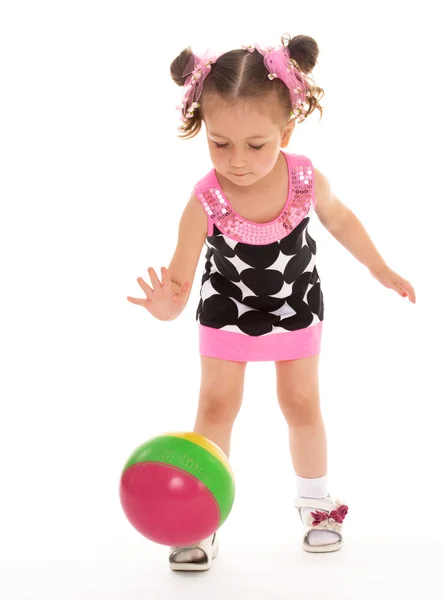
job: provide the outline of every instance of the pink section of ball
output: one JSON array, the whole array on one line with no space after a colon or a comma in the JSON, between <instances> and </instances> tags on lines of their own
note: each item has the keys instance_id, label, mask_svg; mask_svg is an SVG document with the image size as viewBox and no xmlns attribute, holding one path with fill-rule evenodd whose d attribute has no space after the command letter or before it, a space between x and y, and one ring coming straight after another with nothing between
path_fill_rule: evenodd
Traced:
<instances>
[{"instance_id":1,"label":"pink section of ball","mask_svg":"<svg viewBox=\"0 0 444 600\"><path fill-rule=\"evenodd\" d=\"M169 465L146 462L133 465L122 474L120 485L120 500L126 516L135 529L152 541L166 546L182 546L196 543L208 537L218 529L220 520L220 512L214 497L204 484L190 474Z\"/></svg>"}]
</instances>

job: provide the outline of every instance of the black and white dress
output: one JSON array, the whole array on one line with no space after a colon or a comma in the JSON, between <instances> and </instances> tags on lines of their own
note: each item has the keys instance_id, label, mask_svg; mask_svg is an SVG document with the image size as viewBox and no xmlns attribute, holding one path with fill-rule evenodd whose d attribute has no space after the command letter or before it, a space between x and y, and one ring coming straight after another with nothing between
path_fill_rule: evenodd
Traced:
<instances>
[{"instance_id":1,"label":"black and white dress","mask_svg":"<svg viewBox=\"0 0 444 600\"><path fill-rule=\"evenodd\" d=\"M194 191L208 217L208 234L206 240L206 260L196 318L199 322L200 353L205 356L241 362L291 360L319 354L320 350L323 318L323 297L320 280L316 266L316 243L308 233L308 225L316 203L313 183L314 171L310 158L281 151L287 162L289 183L287 200L281 213L275 220L267 223L254 223L245 219L234 211L218 182L216 170L212 170L195 185Z\"/></svg>"}]
</instances>

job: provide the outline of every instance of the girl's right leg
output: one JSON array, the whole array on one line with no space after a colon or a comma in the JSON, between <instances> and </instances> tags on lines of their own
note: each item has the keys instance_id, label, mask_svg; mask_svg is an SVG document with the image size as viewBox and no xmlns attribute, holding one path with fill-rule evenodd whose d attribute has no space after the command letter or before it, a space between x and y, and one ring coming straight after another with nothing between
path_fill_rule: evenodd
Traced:
<instances>
[{"instance_id":1,"label":"girl's right leg","mask_svg":"<svg viewBox=\"0 0 444 600\"><path fill-rule=\"evenodd\" d=\"M230 452L230 445L232 429L242 403L246 363L228 361L201 356L201 383L197 415L193 431L206 437L219 446L229 458ZM207 557L205 552L199 548L185 549L176 548L174 554L174 563L180 563L192 571L193 565L211 563L211 557ZM212 551L210 540L206 540L205 545L207 549L207 553Z\"/></svg>"},{"instance_id":2,"label":"girl's right leg","mask_svg":"<svg viewBox=\"0 0 444 600\"><path fill-rule=\"evenodd\" d=\"M194 432L207 437L221 448L228 458L230 453L230 445L232 429L242 403L246 363L229 361L201 356L201 382L198 409L194 428Z\"/></svg>"}]
</instances>

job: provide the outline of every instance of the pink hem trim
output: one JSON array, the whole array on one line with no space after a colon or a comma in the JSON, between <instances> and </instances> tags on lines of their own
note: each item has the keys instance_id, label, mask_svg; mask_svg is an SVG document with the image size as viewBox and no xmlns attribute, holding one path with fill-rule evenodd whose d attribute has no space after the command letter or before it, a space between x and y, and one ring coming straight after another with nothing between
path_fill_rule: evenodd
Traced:
<instances>
[{"instance_id":1,"label":"pink hem trim","mask_svg":"<svg viewBox=\"0 0 444 600\"><path fill-rule=\"evenodd\" d=\"M205 326L199 324L199 333L200 355L238 362L294 360L320 354L323 321L308 328L295 331L258 336L251 336Z\"/></svg>"}]
</instances>

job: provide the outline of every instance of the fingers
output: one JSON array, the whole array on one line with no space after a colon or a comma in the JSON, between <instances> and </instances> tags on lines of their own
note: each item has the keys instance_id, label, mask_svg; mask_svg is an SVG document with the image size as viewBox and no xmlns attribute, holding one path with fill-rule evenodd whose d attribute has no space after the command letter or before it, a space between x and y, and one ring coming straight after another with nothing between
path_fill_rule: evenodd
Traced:
<instances>
[{"instance_id":1,"label":"fingers","mask_svg":"<svg viewBox=\"0 0 444 600\"><path fill-rule=\"evenodd\" d=\"M137 280L139 285L146 294L146 298L144 299L135 298L131 297L127 297L128 301L134 304L147 307L153 302L151 298L153 294L153 290L140 276Z\"/></svg>"},{"instance_id":2,"label":"fingers","mask_svg":"<svg viewBox=\"0 0 444 600\"><path fill-rule=\"evenodd\" d=\"M416 303L416 295L414 290L411 284L400 276L396 274L395 286L395 290L403 297L408 297L411 303Z\"/></svg>"},{"instance_id":3,"label":"fingers","mask_svg":"<svg viewBox=\"0 0 444 600\"><path fill-rule=\"evenodd\" d=\"M191 286L190 282L186 281L185 281L178 293L172 298L176 301L178 300L182 300L189 294L191 287Z\"/></svg>"},{"instance_id":4,"label":"fingers","mask_svg":"<svg viewBox=\"0 0 444 600\"><path fill-rule=\"evenodd\" d=\"M151 304L152 302L152 300L147 298L143 299L140 299L131 297L127 297L127 300L134 304L142 306L146 306Z\"/></svg>"},{"instance_id":5,"label":"fingers","mask_svg":"<svg viewBox=\"0 0 444 600\"><path fill-rule=\"evenodd\" d=\"M155 271L152 267L148 267L148 272L152 286L151 288L141 277L137 278L137 282L146 294L146 299L142 299L130 297L126 297L131 303L147 307L152 304L154 299L166 296L172 297L173 301L179 300L183 301L189 293L191 288L191 284L189 281L185 281L178 292L175 294L170 294L172 281L167 268L161 266L161 271L162 283L159 279Z\"/></svg>"},{"instance_id":6,"label":"fingers","mask_svg":"<svg viewBox=\"0 0 444 600\"><path fill-rule=\"evenodd\" d=\"M153 302L153 295L162 288L167 288L171 283L170 275L165 267L161 267L162 279L162 284L160 281L155 271L152 267L148 267L148 273L151 281L152 287L140 277L136 280L146 295L146 299L142 299L130 297L127 297L127 300L134 304L149 307Z\"/></svg>"},{"instance_id":7,"label":"fingers","mask_svg":"<svg viewBox=\"0 0 444 600\"><path fill-rule=\"evenodd\" d=\"M181 288L180 292L178 293L183 294L188 294L191 288L191 286L190 282L186 281L185 281Z\"/></svg>"},{"instance_id":8,"label":"fingers","mask_svg":"<svg viewBox=\"0 0 444 600\"><path fill-rule=\"evenodd\" d=\"M140 277L136 279L138 283L145 293L148 299L149 298L152 296L154 290Z\"/></svg>"},{"instance_id":9,"label":"fingers","mask_svg":"<svg viewBox=\"0 0 444 600\"><path fill-rule=\"evenodd\" d=\"M404 297L408 296L410 301L413 303L416 303L416 294L412 285L406 280L402 278L400 278L400 280L402 287L404 291Z\"/></svg>"},{"instance_id":10,"label":"fingers","mask_svg":"<svg viewBox=\"0 0 444 600\"><path fill-rule=\"evenodd\" d=\"M161 267L162 282L162 286L167 287L171 284L171 278L168 271L165 267Z\"/></svg>"},{"instance_id":11,"label":"fingers","mask_svg":"<svg viewBox=\"0 0 444 600\"><path fill-rule=\"evenodd\" d=\"M155 290L161 287L161 283L159 280L155 271L152 267L148 267L148 271L153 288Z\"/></svg>"},{"instance_id":12,"label":"fingers","mask_svg":"<svg viewBox=\"0 0 444 600\"><path fill-rule=\"evenodd\" d=\"M403 296L405 296L405 290L401 284L399 280L396 279L391 287L400 295Z\"/></svg>"}]
</instances>

